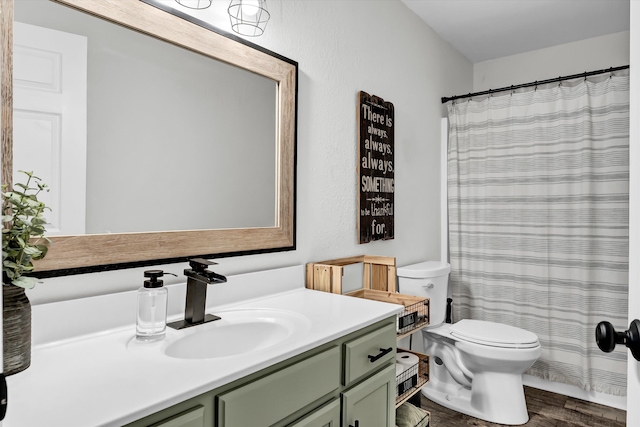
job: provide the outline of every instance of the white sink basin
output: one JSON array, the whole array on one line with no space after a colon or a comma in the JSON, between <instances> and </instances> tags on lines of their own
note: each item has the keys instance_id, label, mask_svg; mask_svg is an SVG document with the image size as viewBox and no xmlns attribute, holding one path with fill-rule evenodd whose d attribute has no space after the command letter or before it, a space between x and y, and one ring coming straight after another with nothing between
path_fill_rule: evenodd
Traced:
<instances>
[{"instance_id":1,"label":"white sink basin","mask_svg":"<svg viewBox=\"0 0 640 427\"><path fill-rule=\"evenodd\" d=\"M180 359L206 359L221 358L246 354L269 348L308 330L311 324L309 319L298 314L286 311L267 309L239 309L227 311L218 311L214 313L222 319L178 331L167 328L167 336L163 341L153 343L139 342L134 338L129 344L130 351L147 353L151 352L156 353L160 352L167 356Z\"/></svg>"}]
</instances>

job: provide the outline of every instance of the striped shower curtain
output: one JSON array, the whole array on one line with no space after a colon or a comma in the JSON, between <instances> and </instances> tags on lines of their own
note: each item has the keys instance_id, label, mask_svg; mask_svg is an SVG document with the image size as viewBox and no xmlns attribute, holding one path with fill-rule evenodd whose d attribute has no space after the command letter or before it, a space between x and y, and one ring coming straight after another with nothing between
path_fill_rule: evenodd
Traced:
<instances>
[{"instance_id":1,"label":"striped shower curtain","mask_svg":"<svg viewBox=\"0 0 640 427\"><path fill-rule=\"evenodd\" d=\"M629 76L607 75L595 81L581 80L478 100L449 101L448 194L451 273L455 321L467 318L499 322L523 328L538 334L542 348L542 355L527 373L538 377L615 395L626 395L626 348L618 345L614 352L606 354L597 349L594 330L600 320L609 320L620 331L627 327L628 209Z\"/></svg>"}]
</instances>

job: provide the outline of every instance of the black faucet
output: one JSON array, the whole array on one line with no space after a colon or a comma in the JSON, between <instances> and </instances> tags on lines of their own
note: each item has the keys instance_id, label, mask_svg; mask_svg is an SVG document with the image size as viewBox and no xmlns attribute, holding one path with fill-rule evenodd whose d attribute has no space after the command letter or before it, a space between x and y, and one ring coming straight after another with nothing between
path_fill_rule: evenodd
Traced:
<instances>
[{"instance_id":1,"label":"black faucet","mask_svg":"<svg viewBox=\"0 0 640 427\"><path fill-rule=\"evenodd\" d=\"M208 266L218 264L202 258L189 259L190 269L185 269L184 273L187 277L187 287L185 311L185 319L170 323L166 326L176 329L181 329L201 324L220 319L220 317L209 314L205 314L207 284L223 283L227 281L226 277L216 273L207 269Z\"/></svg>"}]
</instances>

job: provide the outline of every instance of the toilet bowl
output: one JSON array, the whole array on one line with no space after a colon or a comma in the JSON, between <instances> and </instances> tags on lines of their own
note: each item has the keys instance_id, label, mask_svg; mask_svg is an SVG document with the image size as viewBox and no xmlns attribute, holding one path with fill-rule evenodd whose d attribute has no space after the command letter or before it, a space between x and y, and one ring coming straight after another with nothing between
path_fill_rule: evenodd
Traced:
<instances>
[{"instance_id":1,"label":"toilet bowl","mask_svg":"<svg viewBox=\"0 0 640 427\"><path fill-rule=\"evenodd\" d=\"M444 323L445 317L449 267L447 263L429 261L397 269L400 293L429 297L431 310L430 325L422 330L425 353L430 356L430 379L421 391L429 399L443 406L465 414L491 422L509 425L521 425L529 421L521 375L539 358L541 350L538 338L534 333L513 326L492 322L464 319L452 324Z\"/></svg>"}]
</instances>

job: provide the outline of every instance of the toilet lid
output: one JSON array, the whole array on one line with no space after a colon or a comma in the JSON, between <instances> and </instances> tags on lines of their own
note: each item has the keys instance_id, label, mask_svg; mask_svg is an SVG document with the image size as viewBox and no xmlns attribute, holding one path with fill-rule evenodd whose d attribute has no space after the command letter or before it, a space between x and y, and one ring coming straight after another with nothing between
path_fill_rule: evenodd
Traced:
<instances>
[{"instance_id":1,"label":"toilet lid","mask_svg":"<svg viewBox=\"0 0 640 427\"><path fill-rule=\"evenodd\" d=\"M451 335L458 339L484 345L506 348L530 348L539 345L537 335L529 331L519 328L499 323L476 320L464 319L451 326L450 331Z\"/></svg>"}]
</instances>

